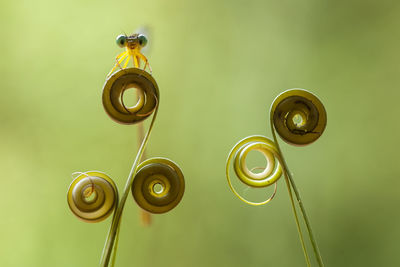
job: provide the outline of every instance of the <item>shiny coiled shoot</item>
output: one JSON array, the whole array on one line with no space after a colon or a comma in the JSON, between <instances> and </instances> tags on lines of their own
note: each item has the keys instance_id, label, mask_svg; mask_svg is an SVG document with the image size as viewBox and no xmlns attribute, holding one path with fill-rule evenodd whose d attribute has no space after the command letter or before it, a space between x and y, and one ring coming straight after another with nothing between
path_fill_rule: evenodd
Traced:
<instances>
[{"instance_id":1,"label":"shiny coiled shoot","mask_svg":"<svg viewBox=\"0 0 400 267\"><path fill-rule=\"evenodd\" d=\"M239 199L248 204L257 206L269 203L275 195L276 191L277 183L282 174L284 175L300 240L303 250L307 266L311 266L310 259L307 251L298 217L295 203L292 191L294 191L295 198L303 218L316 260L319 266L323 266L323 261L313 234L310 223L298 190L281 151L276 135L275 130L284 141L290 144L298 146L303 146L311 143L317 140L322 134L326 126L327 120L326 112L324 107L320 100L314 95L308 91L301 89L291 89L280 94L274 101L270 110L270 123L273 136L273 141L264 136L249 136L240 141L233 147L228 156L226 167L226 175L229 187L232 191ZM255 202L247 199L240 195L233 185L231 179L230 174L231 164L236 175L242 184L246 185L252 188L263 188L274 185L274 192L270 197L263 201ZM261 172L254 172L248 168L246 160L250 151L260 151L266 160L266 166L261 168Z\"/></svg>"},{"instance_id":2,"label":"shiny coiled shoot","mask_svg":"<svg viewBox=\"0 0 400 267\"><path fill-rule=\"evenodd\" d=\"M114 210L118 203L118 192L115 184L111 178L104 173L96 171L89 171L91 172L75 173L77 175L69 187L67 195L67 201L70 208L74 215L75 215L80 219L86 222L99 222L107 218Z\"/></svg>"},{"instance_id":3,"label":"shiny coiled shoot","mask_svg":"<svg viewBox=\"0 0 400 267\"><path fill-rule=\"evenodd\" d=\"M121 124L138 124L153 115L148 129L145 135L139 131L138 136L143 135L139 140L140 145L126 182L121 198L118 198L118 191L112 179L104 173L97 171L79 172L71 184L67 194L67 202L72 212L80 219L86 222L98 222L103 220L113 213L113 217L100 262L102 267L114 265L117 248L121 218L127 197L131 191L133 197L140 208L150 213L164 213L174 208L179 203L183 196L185 188L184 176L179 166L171 160L164 158L151 158L141 162L156 118L160 99L158 86L152 75L138 67L136 57L135 68L124 68L110 74L104 84L102 98L104 109L111 119ZM135 88L137 92L137 103L133 106L127 106L124 102L124 93L131 88Z\"/></svg>"},{"instance_id":4,"label":"shiny coiled shoot","mask_svg":"<svg viewBox=\"0 0 400 267\"><path fill-rule=\"evenodd\" d=\"M131 188L132 194L137 204L146 211L157 214L164 213L169 211L178 205L183 196L185 185L183 173L177 164L170 160L165 158L150 158L141 163L137 168L137 172Z\"/></svg>"},{"instance_id":5,"label":"shiny coiled shoot","mask_svg":"<svg viewBox=\"0 0 400 267\"><path fill-rule=\"evenodd\" d=\"M274 143L269 139L263 136L249 136L238 142L233 148L229 154L226 166L226 174L229 186L232 191L239 199L248 204L256 206L266 204L272 200L276 193L276 183L281 176L282 172L282 168L280 162L280 156ZM272 195L264 201L259 202L255 202L248 200L240 195L234 187L230 177L230 166L233 158L233 168L236 175L242 183L250 187L259 188L267 187L274 184L274 191ZM265 168L262 168L262 172L256 173L249 169L246 162L247 156L252 151L259 151L265 158L267 163Z\"/></svg>"}]
</instances>

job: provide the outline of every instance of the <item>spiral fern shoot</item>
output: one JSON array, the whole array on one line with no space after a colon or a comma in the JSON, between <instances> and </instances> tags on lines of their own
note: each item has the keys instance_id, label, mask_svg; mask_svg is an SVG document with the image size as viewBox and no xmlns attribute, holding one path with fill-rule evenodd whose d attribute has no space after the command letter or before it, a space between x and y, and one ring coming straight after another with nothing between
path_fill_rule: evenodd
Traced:
<instances>
[{"instance_id":1,"label":"spiral fern shoot","mask_svg":"<svg viewBox=\"0 0 400 267\"><path fill-rule=\"evenodd\" d=\"M139 123L153 115L148 129L140 145L129 174L120 201L118 197L118 191L112 179L104 173L96 171L90 171L78 174L71 184L67 194L67 201L72 212L80 219L86 222L98 222L104 220L113 212L113 217L101 258L100 265L104 267L114 265L122 213L128 196L131 191L137 204L143 209L151 213L162 213L173 209L182 199L185 188L184 176L179 166L171 160L164 158L151 158L141 162L147 143L157 115L160 99L158 86L152 75L145 71L137 68L124 68L114 72L115 67L110 73L103 87L102 101L106 113L116 122L129 125ZM134 106L128 107L123 100L124 92L131 88L136 88L138 92L138 101Z\"/></svg>"},{"instance_id":2,"label":"spiral fern shoot","mask_svg":"<svg viewBox=\"0 0 400 267\"><path fill-rule=\"evenodd\" d=\"M112 179L104 173L95 171L80 173L73 181L70 186L67 195L67 201L72 212L80 219L86 222L99 222L107 218L113 211L117 205L118 201L118 194L116 186Z\"/></svg>"},{"instance_id":3,"label":"spiral fern shoot","mask_svg":"<svg viewBox=\"0 0 400 267\"><path fill-rule=\"evenodd\" d=\"M316 260L319 266L323 266L323 261L313 234L309 220L305 210L304 205L282 153L276 137L275 130L284 141L290 144L298 146L303 146L311 143L317 140L322 134L326 126L327 121L327 117L325 109L321 101L314 94L302 89L291 89L280 94L274 101L271 107L270 114L270 121L273 137L273 141L263 136L253 136L247 137L237 143L228 155L226 167L226 173L228 184L233 193L241 200L246 203L252 205L263 205L269 203L275 195L276 191L276 185L282 174L284 175L300 240L307 265L311 266L297 213L292 191L293 190L300 210L303 217ZM230 174L231 163L232 161L235 174L242 183L253 188L261 188L275 185L275 189L273 195L262 202L254 202L246 199L238 193L232 184ZM255 173L248 169L246 162L246 157L250 151L259 151L265 158L267 163L260 173Z\"/></svg>"},{"instance_id":4,"label":"spiral fern shoot","mask_svg":"<svg viewBox=\"0 0 400 267\"><path fill-rule=\"evenodd\" d=\"M226 166L226 174L229 186L232 191L239 199L248 204L256 206L265 204L272 200L275 195L275 191L270 198L260 202L255 202L247 200L239 194L232 184L230 176L230 165L233 158L233 165L236 176L240 179L240 181L248 186L256 188L260 188L269 186L274 184L276 188L276 181L281 177L282 171L278 151L274 143L264 136L249 136L238 142L233 148L229 154ZM267 165L261 173L255 173L251 170L248 169L246 162L246 158L249 152L254 150L261 151L267 162Z\"/></svg>"}]
</instances>

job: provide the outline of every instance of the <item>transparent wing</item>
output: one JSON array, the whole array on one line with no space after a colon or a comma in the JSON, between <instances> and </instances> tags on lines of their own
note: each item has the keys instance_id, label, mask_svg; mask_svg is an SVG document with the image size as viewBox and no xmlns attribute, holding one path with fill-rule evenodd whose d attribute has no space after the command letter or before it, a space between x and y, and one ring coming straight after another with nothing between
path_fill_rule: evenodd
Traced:
<instances>
[{"instance_id":1,"label":"transparent wing","mask_svg":"<svg viewBox=\"0 0 400 267\"><path fill-rule=\"evenodd\" d=\"M143 34L147 37L148 41L148 44L140 50L145 54L148 55L151 49L148 49L151 47L154 40L153 41L153 37L151 33L151 27L148 25L142 25L135 31L134 32L136 33Z\"/></svg>"}]
</instances>

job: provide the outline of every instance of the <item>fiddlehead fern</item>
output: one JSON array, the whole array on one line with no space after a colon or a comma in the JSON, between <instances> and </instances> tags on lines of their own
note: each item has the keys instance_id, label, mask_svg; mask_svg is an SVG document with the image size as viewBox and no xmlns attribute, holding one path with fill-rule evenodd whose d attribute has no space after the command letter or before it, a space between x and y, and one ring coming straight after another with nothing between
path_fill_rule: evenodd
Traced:
<instances>
[{"instance_id":1,"label":"fiddlehead fern","mask_svg":"<svg viewBox=\"0 0 400 267\"><path fill-rule=\"evenodd\" d=\"M86 222L99 222L107 218L112 212L117 205L118 201L118 194L116 186L112 179L102 172L91 171L91 172L80 173L73 181L70 186L67 195L67 202L72 212L80 219Z\"/></svg>"},{"instance_id":2,"label":"fiddlehead fern","mask_svg":"<svg viewBox=\"0 0 400 267\"><path fill-rule=\"evenodd\" d=\"M325 129L327 122L327 118L326 111L321 101L314 95L310 92L302 89L291 89L280 94L274 101L271 107L270 114L270 121L273 137L279 152L282 157L282 163L284 170L287 185L292 204L293 210L297 224L299 225L292 195L291 188L293 188L297 201L299 207L303 217L314 253L319 266L324 266L320 252L317 244L302 200L293 178L280 149L275 133L275 129L284 141L290 144L301 146L309 144L317 140L322 134ZM302 240L301 232L299 231L300 236ZM304 251L306 249L303 244Z\"/></svg>"},{"instance_id":3,"label":"fiddlehead fern","mask_svg":"<svg viewBox=\"0 0 400 267\"><path fill-rule=\"evenodd\" d=\"M131 188L132 194L135 200L140 207L145 210L152 213L164 213L174 208L179 203L183 196L185 185L183 174L180 168L175 163L168 159L162 158L150 158L140 164Z\"/></svg>"},{"instance_id":4,"label":"fiddlehead fern","mask_svg":"<svg viewBox=\"0 0 400 267\"><path fill-rule=\"evenodd\" d=\"M293 89L281 93L273 102L270 113L271 119L276 130L282 139L286 142L293 145L307 145L317 140L322 134L326 126L327 120L326 112L324 107L320 100L314 95L306 90L298 89Z\"/></svg>"},{"instance_id":5,"label":"fiddlehead fern","mask_svg":"<svg viewBox=\"0 0 400 267\"><path fill-rule=\"evenodd\" d=\"M265 204L272 200L276 192L276 182L281 177L282 169L279 160L275 160L279 155L275 145L271 140L263 136L251 136L245 138L237 143L232 149L228 156L226 167L226 174L229 186L232 191L239 199L248 204L257 206ZM233 166L235 173L241 182L251 187L257 188L266 187L275 184L275 190L271 197L261 202L253 202L246 199L239 194L232 184L229 172L232 159L233 159ZM255 173L248 169L246 162L246 158L249 152L255 150L256 150L262 153L266 160L267 164L261 173Z\"/></svg>"},{"instance_id":6,"label":"fiddlehead fern","mask_svg":"<svg viewBox=\"0 0 400 267\"><path fill-rule=\"evenodd\" d=\"M152 213L161 213L169 211L179 203L183 196L185 186L183 174L178 165L166 158L151 158L139 164L144 152L157 115L159 100L159 90L156 82L150 74L138 68L120 69L111 75L105 82L102 99L104 108L107 114L115 121L122 124L134 124L140 122L153 115L148 131L144 137L131 169L119 203L117 190L113 180L103 173L94 171L80 174L72 183L67 195L68 203L73 213L81 219L88 222L95 222L103 220L115 210L112 222L100 262L101 266L108 266L113 255L112 266L114 262L122 213L129 191L132 190L134 198L140 207ZM123 95L126 90L133 87L138 90L138 102L132 107L127 107L123 100ZM161 185L161 189L155 188Z\"/></svg>"},{"instance_id":7,"label":"fiddlehead fern","mask_svg":"<svg viewBox=\"0 0 400 267\"><path fill-rule=\"evenodd\" d=\"M97 222L105 219L115 210L113 218L103 251L102 257L100 262L101 266L108 266L112 256L112 265L114 265L122 212L128 195L131 188L134 197L139 206L151 213L161 213L169 211L179 203L184 193L184 179L181 169L173 162L164 158L155 158L149 159L139 165L141 160L144 155L146 146L156 118L159 105L159 92L157 84L152 75L146 72L145 67L151 69L147 59L140 51L147 43L147 38L142 34L134 34L130 36L123 35L117 36L117 44L127 49L116 57L116 63L107 76L103 89L102 100L105 111L114 121L123 124L133 124L141 122L153 114L147 133L144 136L143 125L139 123L138 131L139 149L130 172L122 195L119 204L117 189L113 181L103 173L95 171L82 173L72 182L67 195L67 201L72 212L79 218L87 222ZM125 105L123 96L126 90L132 88L137 88L137 103L131 107ZM135 68L126 68L131 58L133 60ZM147 212L142 214L146 219L149 224L150 218ZM141 60L145 63L143 70L139 68ZM125 60L123 68L119 65ZM120 69L114 73L118 66ZM161 185L161 189L155 188Z\"/></svg>"},{"instance_id":8,"label":"fiddlehead fern","mask_svg":"<svg viewBox=\"0 0 400 267\"><path fill-rule=\"evenodd\" d=\"M319 266L323 266L322 258L316 242L302 201L298 190L291 175L279 146L275 133L275 129L284 141L293 145L303 146L311 143L318 139L322 134L326 126L327 118L325 108L319 99L311 93L302 89L291 89L280 94L274 101L271 107L270 114L270 121L274 142L263 136L251 136L244 139L237 143L231 151L228 156L226 167L226 174L229 186L235 195L247 204L256 205L261 205L270 202L275 194L266 200L261 202L252 202L245 199L239 195L232 185L229 173L230 163L234 158L234 169L237 176L242 183L252 187L262 187L270 185L277 182L283 172L284 174L300 239L305 257L307 265L310 266L310 260L307 252L298 218L294 200L292 194L292 188L294 192L303 217L314 253ZM261 173L253 173L249 171L246 165L246 156L250 150L258 150L263 154L267 161L267 165Z\"/></svg>"},{"instance_id":9,"label":"fiddlehead fern","mask_svg":"<svg viewBox=\"0 0 400 267\"><path fill-rule=\"evenodd\" d=\"M118 240L120 222L124 206L129 192L129 188L132 186L133 180L137 171L137 167L144 152L148 141L149 136L153 127L158 110L159 96L158 86L152 76L144 71L136 68L121 69L107 79L103 89L103 105L107 114L115 121L122 124L133 124L141 121L148 117L153 113L154 114L147 133L143 140L131 169L118 208L116 209L103 252L101 262L101 266L108 266L110 261L112 252L117 245L115 244ZM136 88L139 92L140 97L137 103L134 107L126 107L123 101L123 93L132 86Z\"/></svg>"},{"instance_id":10,"label":"fiddlehead fern","mask_svg":"<svg viewBox=\"0 0 400 267\"><path fill-rule=\"evenodd\" d=\"M107 80L104 86L102 99L104 108L108 115L114 120L119 123L126 124L132 124L140 122L144 120L152 114L158 106L159 97L159 93L157 85L153 77L145 71L137 68L131 68L118 71ZM139 99L136 105L132 107L127 107L123 101L123 95L126 90L132 88L137 88Z\"/></svg>"}]
</instances>

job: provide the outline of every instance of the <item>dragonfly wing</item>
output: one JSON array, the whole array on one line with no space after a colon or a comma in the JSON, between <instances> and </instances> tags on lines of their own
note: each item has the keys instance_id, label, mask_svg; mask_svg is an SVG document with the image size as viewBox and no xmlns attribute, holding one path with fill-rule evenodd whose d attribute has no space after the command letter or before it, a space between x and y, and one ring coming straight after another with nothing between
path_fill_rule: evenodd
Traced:
<instances>
[{"instance_id":1,"label":"dragonfly wing","mask_svg":"<svg viewBox=\"0 0 400 267\"><path fill-rule=\"evenodd\" d=\"M145 35L149 41L147 45L141 49L142 52L146 54L148 54L150 49L148 48L150 47L152 42L153 42L153 39L151 35L151 27L148 25L142 25L135 31L136 33Z\"/></svg>"}]
</instances>

